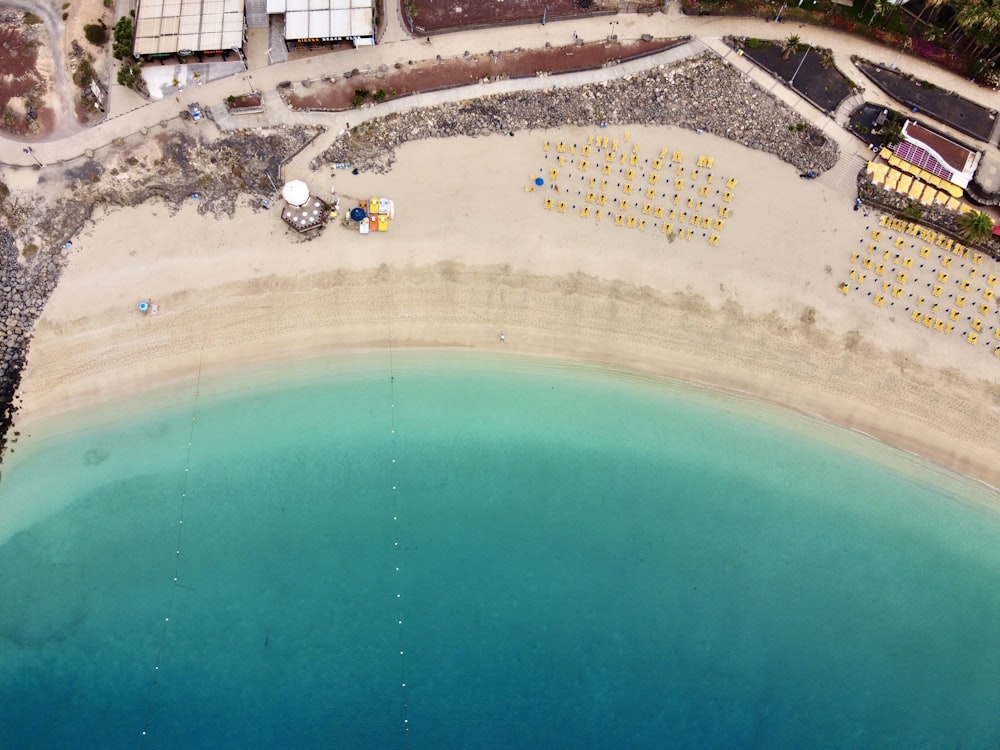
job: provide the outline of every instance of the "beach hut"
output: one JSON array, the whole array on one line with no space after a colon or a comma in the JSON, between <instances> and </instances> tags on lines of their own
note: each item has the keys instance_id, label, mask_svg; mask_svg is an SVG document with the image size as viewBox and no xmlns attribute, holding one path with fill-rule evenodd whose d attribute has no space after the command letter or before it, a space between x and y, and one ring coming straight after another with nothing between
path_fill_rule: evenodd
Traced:
<instances>
[{"instance_id":1,"label":"beach hut","mask_svg":"<svg viewBox=\"0 0 1000 750\"><path fill-rule=\"evenodd\" d=\"M329 205L319 198L310 194L307 184L300 180L294 180L285 184L282 190L282 196L286 203L281 215L283 221L298 232L305 232L322 227L326 222L329 215Z\"/></svg>"}]
</instances>

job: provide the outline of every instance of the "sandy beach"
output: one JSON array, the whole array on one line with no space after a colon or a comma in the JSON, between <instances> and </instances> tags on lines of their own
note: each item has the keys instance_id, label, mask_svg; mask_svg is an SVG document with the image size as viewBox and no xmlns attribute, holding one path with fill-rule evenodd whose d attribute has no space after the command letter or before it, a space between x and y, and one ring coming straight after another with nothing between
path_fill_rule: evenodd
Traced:
<instances>
[{"instance_id":1,"label":"sandy beach","mask_svg":"<svg viewBox=\"0 0 1000 750\"><path fill-rule=\"evenodd\" d=\"M908 244L899 251L917 259L902 297L879 306L872 303L874 271L860 291L843 294L837 288L862 261L880 216L852 210L851 196L817 180L802 180L791 166L721 139L666 127L632 129L626 145L623 130L603 132L652 161L664 148L682 151L688 176L700 154L715 159L703 214L716 218L728 178L737 179L718 247L699 236L670 241L650 215L631 209L645 229L616 226L613 216L581 217L590 180L601 173L560 166L560 177L550 180L559 141L581 147L598 129L521 132L514 137L454 138L406 144L390 175L337 173L287 174L288 179L307 179L314 194L326 198L335 188L343 201L382 194L395 200L396 218L387 234L364 236L333 223L307 242L281 224L278 205L265 210L246 203L232 219L199 216L194 201L174 216L160 203L99 214L73 242L71 261L37 326L21 388L22 406L15 426L24 434L47 418L172 384L194 381L199 367L216 374L262 363L391 346L455 348L576 360L689 380L777 402L863 432L999 487L998 367L989 331L977 347L968 344L960 327L947 335L912 320L907 295L927 295L939 247L924 262ZM989 258L975 269L980 279L1000 272ZM155 301L156 316L138 313L138 300ZM567 202L565 213L543 207L545 198ZM675 164L664 167L664 185L675 181ZM540 174L547 184L527 191ZM649 201L673 208L668 197Z\"/></svg>"}]
</instances>

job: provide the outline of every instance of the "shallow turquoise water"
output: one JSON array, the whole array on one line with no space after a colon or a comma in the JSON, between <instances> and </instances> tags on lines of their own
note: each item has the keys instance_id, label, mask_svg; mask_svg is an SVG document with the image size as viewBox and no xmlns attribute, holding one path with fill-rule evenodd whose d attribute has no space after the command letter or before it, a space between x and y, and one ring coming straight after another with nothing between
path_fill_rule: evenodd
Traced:
<instances>
[{"instance_id":1,"label":"shallow turquoise water","mask_svg":"<svg viewBox=\"0 0 1000 750\"><path fill-rule=\"evenodd\" d=\"M173 406L151 412L131 403L66 427L63 437L23 439L0 488L0 633L0 748L411 747L415 748L984 747L1000 745L1000 516L980 506L993 493L858 436L756 403L651 379L551 363L466 355L412 354L382 355L305 363L297 373L263 372L177 391Z\"/></svg>"}]
</instances>

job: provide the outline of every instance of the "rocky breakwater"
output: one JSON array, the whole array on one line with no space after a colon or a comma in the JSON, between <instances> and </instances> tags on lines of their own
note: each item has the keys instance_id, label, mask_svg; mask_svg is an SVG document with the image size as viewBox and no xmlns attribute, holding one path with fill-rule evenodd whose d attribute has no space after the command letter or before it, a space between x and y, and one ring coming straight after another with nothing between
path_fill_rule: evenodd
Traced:
<instances>
[{"instance_id":1,"label":"rocky breakwater","mask_svg":"<svg viewBox=\"0 0 1000 750\"><path fill-rule=\"evenodd\" d=\"M46 301L57 283L61 270L60 256L34 253L30 259L20 260L14 236L7 229L0 229L0 350L0 456L7 447L8 433L16 408L16 396L30 341L31 331Z\"/></svg>"},{"instance_id":2,"label":"rocky breakwater","mask_svg":"<svg viewBox=\"0 0 1000 750\"><path fill-rule=\"evenodd\" d=\"M358 170L388 172L395 160L395 147L405 142L435 137L472 136L565 126L624 125L669 125L715 134L756 150L771 153L802 171L825 172L837 162L839 146L784 104L716 56L708 54L610 81L565 88L558 86L541 90L507 93L373 118L342 135L311 164L314 169L326 164L351 162Z\"/></svg>"}]
</instances>

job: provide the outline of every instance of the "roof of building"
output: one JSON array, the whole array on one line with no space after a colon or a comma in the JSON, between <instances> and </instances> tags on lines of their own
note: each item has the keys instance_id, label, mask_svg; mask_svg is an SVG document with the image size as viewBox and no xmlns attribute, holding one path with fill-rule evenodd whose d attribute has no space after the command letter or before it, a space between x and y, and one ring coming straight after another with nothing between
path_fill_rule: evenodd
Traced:
<instances>
[{"instance_id":1,"label":"roof of building","mask_svg":"<svg viewBox=\"0 0 1000 750\"><path fill-rule=\"evenodd\" d=\"M150 55L223 50L243 46L244 10L244 0L140 0L136 13L134 52L140 55Z\"/></svg>"},{"instance_id":2,"label":"roof of building","mask_svg":"<svg viewBox=\"0 0 1000 750\"><path fill-rule=\"evenodd\" d=\"M904 124L903 135L932 151L953 170L959 172L964 172L971 166L975 158L975 153L947 138L927 129L912 121L908 121Z\"/></svg>"},{"instance_id":3,"label":"roof of building","mask_svg":"<svg viewBox=\"0 0 1000 750\"><path fill-rule=\"evenodd\" d=\"M374 15L373 0L267 0L267 13L272 14L285 14L285 38L289 40L315 39L320 40L343 39L372 36L374 32Z\"/></svg>"}]
</instances>

